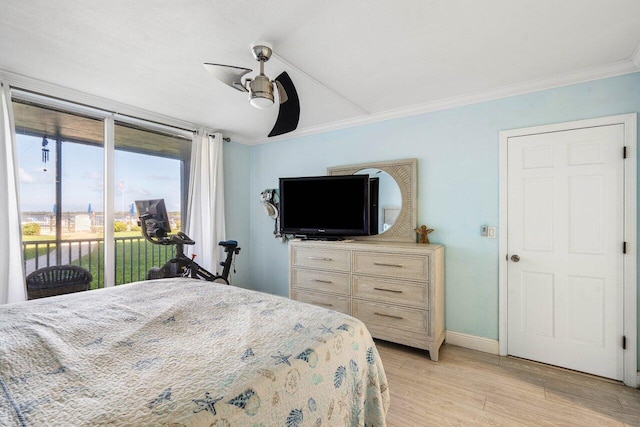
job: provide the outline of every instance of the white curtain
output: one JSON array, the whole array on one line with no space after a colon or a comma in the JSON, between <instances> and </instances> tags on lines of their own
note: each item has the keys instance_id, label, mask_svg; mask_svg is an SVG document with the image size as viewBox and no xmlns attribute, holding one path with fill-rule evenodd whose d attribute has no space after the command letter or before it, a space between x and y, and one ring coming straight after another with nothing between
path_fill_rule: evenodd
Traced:
<instances>
[{"instance_id":1,"label":"white curtain","mask_svg":"<svg viewBox=\"0 0 640 427\"><path fill-rule=\"evenodd\" d=\"M21 241L21 227L18 192L18 174L15 131L9 84L1 83L2 89L0 96L0 229L4 235L0 242L0 304L12 303L26 300L25 278L24 274Z\"/></svg>"},{"instance_id":2,"label":"white curtain","mask_svg":"<svg viewBox=\"0 0 640 427\"><path fill-rule=\"evenodd\" d=\"M222 251L217 242L225 239L224 197L223 174L223 145L222 134L216 133L211 135L203 130L199 130L193 137L189 186L187 217L185 232L192 239L196 241L196 245L186 248L191 254L197 254L196 262L203 267L213 273L220 270L218 266L222 256Z\"/></svg>"}]
</instances>

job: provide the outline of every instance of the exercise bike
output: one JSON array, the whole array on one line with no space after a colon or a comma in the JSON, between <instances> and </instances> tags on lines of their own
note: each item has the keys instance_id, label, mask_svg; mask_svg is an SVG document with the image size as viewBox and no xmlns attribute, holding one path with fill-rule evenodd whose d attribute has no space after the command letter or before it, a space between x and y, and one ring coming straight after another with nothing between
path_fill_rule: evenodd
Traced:
<instances>
[{"instance_id":1,"label":"exercise bike","mask_svg":"<svg viewBox=\"0 0 640 427\"><path fill-rule=\"evenodd\" d=\"M214 274L205 269L194 261L195 256L189 257L184 254L184 245L195 245L195 241L188 237L185 233L179 232L174 235L166 235L163 229L156 229L150 236L146 221L152 219L152 215L144 214L139 217L142 233L146 240L154 244L161 245L176 245L176 256L167 262L161 267L152 267L147 274L147 280L164 278L183 277L199 278L208 281L230 285L228 279L233 260L233 256L239 254L241 249L235 240L220 241L219 245L224 247L224 251L227 255L225 261L219 263L223 268L222 274Z\"/></svg>"}]
</instances>

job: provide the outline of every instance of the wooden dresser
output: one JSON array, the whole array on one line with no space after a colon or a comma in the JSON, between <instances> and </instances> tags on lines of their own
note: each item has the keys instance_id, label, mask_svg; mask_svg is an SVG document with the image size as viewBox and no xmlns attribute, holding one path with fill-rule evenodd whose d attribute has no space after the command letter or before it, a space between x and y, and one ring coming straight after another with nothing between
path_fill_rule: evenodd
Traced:
<instances>
[{"instance_id":1,"label":"wooden dresser","mask_svg":"<svg viewBox=\"0 0 640 427\"><path fill-rule=\"evenodd\" d=\"M360 242L351 241L335 242L292 240L289 246L289 294L290 298L352 315L365 323L373 337L427 350L432 360L437 361L439 348L445 338L444 267L444 246L435 244Z\"/></svg>"}]
</instances>

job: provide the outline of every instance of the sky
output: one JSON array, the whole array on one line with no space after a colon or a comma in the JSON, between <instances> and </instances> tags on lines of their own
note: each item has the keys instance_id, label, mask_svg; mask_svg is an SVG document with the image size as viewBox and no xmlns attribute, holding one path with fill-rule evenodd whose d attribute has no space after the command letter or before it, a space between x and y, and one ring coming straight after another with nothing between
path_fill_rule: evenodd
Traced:
<instances>
[{"instance_id":1,"label":"sky","mask_svg":"<svg viewBox=\"0 0 640 427\"><path fill-rule=\"evenodd\" d=\"M163 198L168 211L180 211L180 161L176 160L116 150L114 155L115 171L114 207L116 212L129 211L131 204L136 200L143 200ZM76 143L62 142L62 212L87 212L90 204L93 212L103 212L103 148ZM20 203L22 212L41 212L52 213L55 202L55 140L49 138L49 160L43 163L42 138L17 134L17 147L20 187Z\"/></svg>"}]
</instances>

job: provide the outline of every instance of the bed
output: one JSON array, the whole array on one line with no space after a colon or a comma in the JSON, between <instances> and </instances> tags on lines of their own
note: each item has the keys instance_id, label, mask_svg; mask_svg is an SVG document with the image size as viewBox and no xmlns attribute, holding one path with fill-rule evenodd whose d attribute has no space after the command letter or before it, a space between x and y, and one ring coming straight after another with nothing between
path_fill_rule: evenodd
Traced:
<instances>
[{"instance_id":1,"label":"bed","mask_svg":"<svg viewBox=\"0 0 640 427\"><path fill-rule=\"evenodd\" d=\"M231 427L236 426L384 426L389 399L386 377L375 345L365 326L355 318L336 312L263 293L190 279L161 279L15 304L0 306L0 425L32 426L47 425L151 425Z\"/></svg>"}]
</instances>

